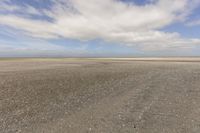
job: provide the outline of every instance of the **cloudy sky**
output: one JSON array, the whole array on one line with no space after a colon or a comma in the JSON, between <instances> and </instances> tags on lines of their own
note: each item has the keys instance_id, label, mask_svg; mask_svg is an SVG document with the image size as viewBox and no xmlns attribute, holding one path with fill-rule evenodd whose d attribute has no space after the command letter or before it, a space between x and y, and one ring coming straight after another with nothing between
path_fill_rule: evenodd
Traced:
<instances>
[{"instance_id":1,"label":"cloudy sky","mask_svg":"<svg viewBox=\"0 0 200 133\"><path fill-rule=\"evenodd\" d=\"M0 56L77 56L75 57L84 56L116 56L120 57L129 56L200 56L200 0L0 0Z\"/></svg>"}]
</instances>

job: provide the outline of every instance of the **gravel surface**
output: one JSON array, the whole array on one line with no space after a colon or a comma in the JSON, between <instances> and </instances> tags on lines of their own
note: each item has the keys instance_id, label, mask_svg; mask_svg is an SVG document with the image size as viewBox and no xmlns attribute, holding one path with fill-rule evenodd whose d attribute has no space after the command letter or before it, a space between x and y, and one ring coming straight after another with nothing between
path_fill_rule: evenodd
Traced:
<instances>
[{"instance_id":1,"label":"gravel surface","mask_svg":"<svg viewBox=\"0 0 200 133\"><path fill-rule=\"evenodd\" d=\"M105 60L101 59L97 60L80 59L74 60L70 59L26 60L2 60L0 62L0 133L93 133L200 133L200 63L196 62L156 61L129 61Z\"/></svg>"}]
</instances>

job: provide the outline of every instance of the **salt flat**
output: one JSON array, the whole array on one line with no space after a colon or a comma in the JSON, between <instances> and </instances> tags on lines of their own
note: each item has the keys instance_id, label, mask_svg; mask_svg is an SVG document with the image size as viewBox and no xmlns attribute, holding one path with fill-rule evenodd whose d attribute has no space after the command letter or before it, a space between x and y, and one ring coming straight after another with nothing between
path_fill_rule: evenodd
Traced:
<instances>
[{"instance_id":1,"label":"salt flat","mask_svg":"<svg viewBox=\"0 0 200 133\"><path fill-rule=\"evenodd\" d=\"M200 133L200 59L198 58L104 58L72 59L68 58L46 59L38 58L28 59L0 59L0 132L5 133L13 133L17 132L28 133L86 133L90 132L95 133L189 133Z\"/></svg>"}]
</instances>

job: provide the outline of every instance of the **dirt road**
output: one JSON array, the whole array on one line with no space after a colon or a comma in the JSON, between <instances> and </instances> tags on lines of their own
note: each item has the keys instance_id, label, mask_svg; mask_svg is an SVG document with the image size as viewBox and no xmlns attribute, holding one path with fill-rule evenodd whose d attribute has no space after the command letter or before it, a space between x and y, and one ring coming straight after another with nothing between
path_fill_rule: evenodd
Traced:
<instances>
[{"instance_id":1,"label":"dirt road","mask_svg":"<svg viewBox=\"0 0 200 133\"><path fill-rule=\"evenodd\" d=\"M132 61L90 60L78 59L80 60L58 59L52 59L16 60L0 60L0 133L69 133L162 133L200 133L200 63L189 61L191 62L149 61Z\"/></svg>"}]
</instances>

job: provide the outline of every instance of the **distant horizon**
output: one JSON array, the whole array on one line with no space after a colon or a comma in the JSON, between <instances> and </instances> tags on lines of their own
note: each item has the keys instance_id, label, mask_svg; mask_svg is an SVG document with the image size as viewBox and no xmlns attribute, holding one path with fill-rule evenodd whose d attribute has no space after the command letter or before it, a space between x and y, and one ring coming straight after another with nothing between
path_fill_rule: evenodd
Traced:
<instances>
[{"instance_id":1,"label":"distant horizon","mask_svg":"<svg viewBox=\"0 0 200 133\"><path fill-rule=\"evenodd\" d=\"M195 57L200 58L200 56L169 56L171 55L167 56L169 55L163 56L158 56L160 55L156 56L141 56L137 55L139 56L0 56L0 58L169 58L167 57L172 58L184 58L186 57L191 58Z\"/></svg>"}]
</instances>

